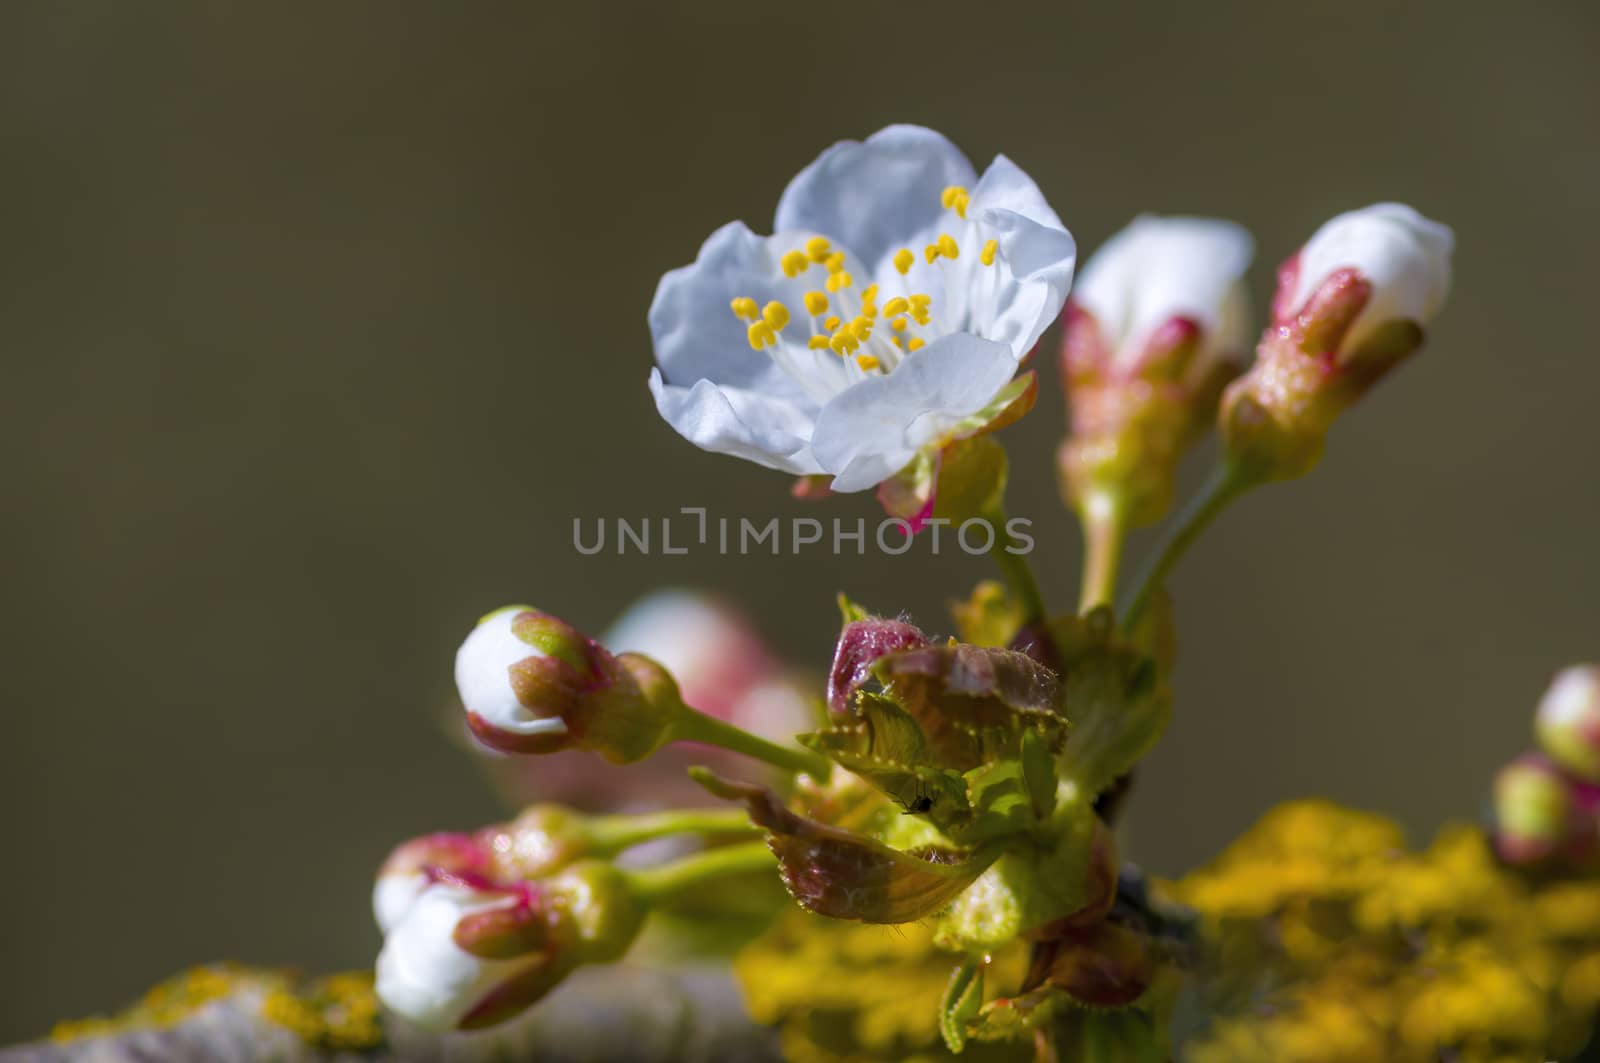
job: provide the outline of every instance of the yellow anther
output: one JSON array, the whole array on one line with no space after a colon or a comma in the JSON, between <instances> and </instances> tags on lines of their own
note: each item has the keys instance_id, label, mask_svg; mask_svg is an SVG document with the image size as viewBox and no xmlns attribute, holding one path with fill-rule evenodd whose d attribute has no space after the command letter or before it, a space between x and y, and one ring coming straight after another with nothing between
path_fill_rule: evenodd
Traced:
<instances>
[{"instance_id":1,"label":"yellow anther","mask_svg":"<svg viewBox=\"0 0 1600 1063\"><path fill-rule=\"evenodd\" d=\"M837 292L842 289L850 287L853 283L853 278L847 270L830 274L825 285L830 292Z\"/></svg>"},{"instance_id":2,"label":"yellow anther","mask_svg":"<svg viewBox=\"0 0 1600 1063\"><path fill-rule=\"evenodd\" d=\"M819 334L810 337L808 341L808 348L813 350L820 349L827 349L830 345L830 337Z\"/></svg>"},{"instance_id":3,"label":"yellow anther","mask_svg":"<svg viewBox=\"0 0 1600 1063\"><path fill-rule=\"evenodd\" d=\"M965 219L970 197L968 191L960 186L946 186L941 195L941 206L955 211L961 218Z\"/></svg>"},{"instance_id":4,"label":"yellow anther","mask_svg":"<svg viewBox=\"0 0 1600 1063\"><path fill-rule=\"evenodd\" d=\"M856 356L855 362L863 371L872 371L878 369L880 364L879 361L875 356L868 354L861 354Z\"/></svg>"},{"instance_id":5,"label":"yellow anther","mask_svg":"<svg viewBox=\"0 0 1600 1063\"><path fill-rule=\"evenodd\" d=\"M915 257L909 249L902 248L895 253L892 260L895 267L900 274L905 275L914 263Z\"/></svg>"},{"instance_id":6,"label":"yellow anther","mask_svg":"<svg viewBox=\"0 0 1600 1063\"><path fill-rule=\"evenodd\" d=\"M823 322L823 326L827 331L832 332L837 331L841 324L841 317L834 315L829 317Z\"/></svg>"},{"instance_id":7,"label":"yellow anther","mask_svg":"<svg viewBox=\"0 0 1600 1063\"><path fill-rule=\"evenodd\" d=\"M829 341L830 348L841 357L859 348L859 342L849 329L844 329L834 334Z\"/></svg>"},{"instance_id":8,"label":"yellow anther","mask_svg":"<svg viewBox=\"0 0 1600 1063\"><path fill-rule=\"evenodd\" d=\"M890 336L889 338L891 343L896 347L904 351L904 342L900 336Z\"/></svg>"},{"instance_id":9,"label":"yellow anther","mask_svg":"<svg viewBox=\"0 0 1600 1063\"><path fill-rule=\"evenodd\" d=\"M810 316L816 316L826 312L829 306L828 297L821 291L811 291L804 294L804 304Z\"/></svg>"},{"instance_id":10,"label":"yellow anther","mask_svg":"<svg viewBox=\"0 0 1600 1063\"><path fill-rule=\"evenodd\" d=\"M775 330L764 321L757 321L750 325L747 331L747 337L752 349L759 350L766 346L776 346L777 338Z\"/></svg>"},{"instance_id":11,"label":"yellow anther","mask_svg":"<svg viewBox=\"0 0 1600 1063\"><path fill-rule=\"evenodd\" d=\"M883 307L883 312L889 316L895 316L903 314L909 309L909 302L906 298L897 296L889 300Z\"/></svg>"},{"instance_id":12,"label":"yellow anther","mask_svg":"<svg viewBox=\"0 0 1600 1063\"><path fill-rule=\"evenodd\" d=\"M790 313L783 303L776 301L770 301L762 308L762 318L766 324L776 331L785 327L790 322Z\"/></svg>"},{"instance_id":13,"label":"yellow anther","mask_svg":"<svg viewBox=\"0 0 1600 1063\"><path fill-rule=\"evenodd\" d=\"M938 250L943 256L953 260L959 258L959 246L953 237L946 233L939 236L938 241Z\"/></svg>"},{"instance_id":14,"label":"yellow anther","mask_svg":"<svg viewBox=\"0 0 1600 1063\"><path fill-rule=\"evenodd\" d=\"M810 265L810 261L802 251L792 250L783 255L780 260L781 269L787 277L793 278L806 271Z\"/></svg>"},{"instance_id":15,"label":"yellow anther","mask_svg":"<svg viewBox=\"0 0 1600 1063\"><path fill-rule=\"evenodd\" d=\"M853 320L850 325L850 329L857 339L863 342L870 338L871 333L874 323L869 317L861 316Z\"/></svg>"},{"instance_id":16,"label":"yellow anther","mask_svg":"<svg viewBox=\"0 0 1600 1063\"><path fill-rule=\"evenodd\" d=\"M878 284L874 283L865 288L862 293L862 298L865 303L874 304L878 296L879 290Z\"/></svg>"},{"instance_id":17,"label":"yellow anther","mask_svg":"<svg viewBox=\"0 0 1600 1063\"><path fill-rule=\"evenodd\" d=\"M908 352L914 352L926 345L925 341L918 337L911 337L907 344L907 348Z\"/></svg>"},{"instance_id":18,"label":"yellow anther","mask_svg":"<svg viewBox=\"0 0 1600 1063\"><path fill-rule=\"evenodd\" d=\"M755 321L760 315L758 305L752 297L737 297L732 300L730 306L735 316L746 320Z\"/></svg>"},{"instance_id":19,"label":"yellow anther","mask_svg":"<svg viewBox=\"0 0 1600 1063\"><path fill-rule=\"evenodd\" d=\"M843 270L846 262L845 256L843 252L834 252L826 257L823 264L830 274L835 274Z\"/></svg>"},{"instance_id":20,"label":"yellow anther","mask_svg":"<svg viewBox=\"0 0 1600 1063\"><path fill-rule=\"evenodd\" d=\"M805 252L811 261L821 263L831 254L831 243L825 238L818 236L809 239L805 245Z\"/></svg>"},{"instance_id":21,"label":"yellow anther","mask_svg":"<svg viewBox=\"0 0 1600 1063\"><path fill-rule=\"evenodd\" d=\"M924 250L924 256L927 263L932 264L940 256L940 246L936 243L929 243Z\"/></svg>"},{"instance_id":22,"label":"yellow anther","mask_svg":"<svg viewBox=\"0 0 1600 1063\"><path fill-rule=\"evenodd\" d=\"M980 253L980 260L982 264L986 266L993 265L998 247L998 241L995 239L990 239L985 244Z\"/></svg>"},{"instance_id":23,"label":"yellow anther","mask_svg":"<svg viewBox=\"0 0 1600 1063\"><path fill-rule=\"evenodd\" d=\"M904 331L907 327L907 319L903 316L896 316L890 320L890 324L891 328L897 331Z\"/></svg>"},{"instance_id":24,"label":"yellow anther","mask_svg":"<svg viewBox=\"0 0 1600 1063\"><path fill-rule=\"evenodd\" d=\"M925 294L912 294L909 299L910 306L909 313L913 320L920 325L928 325L931 319L930 309L932 298Z\"/></svg>"}]
</instances>

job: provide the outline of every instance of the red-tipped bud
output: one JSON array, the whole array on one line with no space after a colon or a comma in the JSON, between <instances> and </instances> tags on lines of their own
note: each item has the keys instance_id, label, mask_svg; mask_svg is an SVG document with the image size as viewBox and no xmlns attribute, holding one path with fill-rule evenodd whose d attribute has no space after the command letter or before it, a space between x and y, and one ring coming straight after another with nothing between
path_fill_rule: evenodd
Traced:
<instances>
[{"instance_id":1,"label":"red-tipped bud","mask_svg":"<svg viewBox=\"0 0 1600 1063\"><path fill-rule=\"evenodd\" d=\"M1451 230L1400 204L1381 204L1332 218L1280 269L1273 324L1262 338L1254 368L1230 386L1224 396L1219 428L1231 459L1261 479L1285 479L1305 474L1319 461L1326 432L1334 419L1422 344L1422 326L1440 310L1450 285Z\"/></svg>"},{"instance_id":2,"label":"red-tipped bud","mask_svg":"<svg viewBox=\"0 0 1600 1063\"><path fill-rule=\"evenodd\" d=\"M1506 863L1525 866L1585 858L1593 843L1594 819L1581 808L1574 783L1553 763L1542 755L1529 753L1518 758L1501 769L1494 780L1494 839L1497 852Z\"/></svg>"},{"instance_id":3,"label":"red-tipped bud","mask_svg":"<svg viewBox=\"0 0 1600 1063\"><path fill-rule=\"evenodd\" d=\"M1248 345L1247 308L1242 279L1253 253L1250 235L1232 223L1207 219L1142 216L1106 243L1087 263L1064 316L1063 377L1072 414L1072 432L1059 451L1058 460L1063 495L1085 520L1141 525L1158 521L1171 506L1177 463L1210 422L1221 388L1235 373Z\"/></svg>"}]
</instances>

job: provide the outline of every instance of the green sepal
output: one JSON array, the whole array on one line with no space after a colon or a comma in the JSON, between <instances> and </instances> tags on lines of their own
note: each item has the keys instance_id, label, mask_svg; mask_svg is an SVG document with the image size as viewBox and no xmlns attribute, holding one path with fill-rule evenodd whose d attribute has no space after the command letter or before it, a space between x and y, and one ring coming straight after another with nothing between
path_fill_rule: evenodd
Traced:
<instances>
[{"instance_id":1,"label":"green sepal","mask_svg":"<svg viewBox=\"0 0 1600 1063\"><path fill-rule=\"evenodd\" d=\"M842 624L846 626L854 622L868 619L871 615L867 610L848 597L844 592L839 592L836 600L842 616Z\"/></svg>"},{"instance_id":2,"label":"green sepal","mask_svg":"<svg viewBox=\"0 0 1600 1063\"><path fill-rule=\"evenodd\" d=\"M968 962L955 969L940 1001L939 1025L945 1044L953 1054L961 1054L967 1042L967 1026L978 1014L982 1005L984 981L984 967L977 962Z\"/></svg>"}]
</instances>

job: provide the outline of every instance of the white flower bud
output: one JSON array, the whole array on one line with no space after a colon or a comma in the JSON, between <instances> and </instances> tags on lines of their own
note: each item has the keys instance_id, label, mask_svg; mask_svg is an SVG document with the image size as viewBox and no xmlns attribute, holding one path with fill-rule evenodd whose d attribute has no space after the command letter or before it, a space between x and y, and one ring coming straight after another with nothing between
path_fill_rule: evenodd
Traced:
<instances>
[{"instance_id":1,"label":"white flower bud","mask_svg":"<svg viewBox=\"0 0 1600 1063\"><path fill-rule=\"evenodd\" d=\"M1103 341L1112 349L1117 369L1134 369L1158 330L1176 318L1187 320L1200 329L1195 359L1205 365L1220 357L1238 357L1248 350L1251 338L1247 297L1242 280L1254 252L1250 233L1234 223L1214 219L1141 215L1102 245L1083 268L1071 298L1095 317Z\"/></svg>"},{"instance_id":2,"label":"white flower bud","mask_svg":"<svg viewBox=\"0 0 1600 1063\"><path fill-rule=\"evenodd\" d=\"M1600 665L1577 665L1566 668L1558 674L1541 700L1536 714L1536 732L1541 745L1549 756L1570 772L1590 782L1600 782Z\"/></svg>"},{"instance_id":3,"label":"white flower bud","mask_svg":"<svg viewBox=\"0 0 1600 1063\"><path fill-rule=\"evenodd\" d=\"M1451 228L1428 219L1409 206L1396 203L1382 203L1336 216L1319 228L1301 251L1293 288L1286 303L1278 309L1289 317L1302 311L1311 295L1336 271L1353 268L1371 287L1369 299L1343 339L1342 350L1355 350L1363 339L1382 324L1399 318L1424 325L1440 311L1450 287L1454 236Z\"/></svg>"},{"instance_id":4,"label":"white flower bud","mask_svg":"<svg viewBox=\"0 0 1600 1063\"><path fill-rule=\"evenodd\" d=\"M455 1030L493 990L547 960L540 950L507 959L486 959L467 952L455 940L457 925L468 915L517 906L518 898L442 882L431 884L408 905L402 918L389 930L376 964L376 993L387 1007L418 1027L435 1031Z\"/></svg>"},{"instance_id":5,"label":"white flower bud","mask_svg":"<svg viewBox=\"0 0 1600 1063\"><path fill-rule=\"evenodd\" d=\"M466 710L497 730L518 735L562 735L568 728L558 715L536 713L522 703L513 684L510 668L523 661L547 656L542 650L519 637L515 626L519 618L533 612L526 607L513 606L501 609L483 618L462 644L456 657L455 676L459 693Z\"/></svg>"}]
</instances>

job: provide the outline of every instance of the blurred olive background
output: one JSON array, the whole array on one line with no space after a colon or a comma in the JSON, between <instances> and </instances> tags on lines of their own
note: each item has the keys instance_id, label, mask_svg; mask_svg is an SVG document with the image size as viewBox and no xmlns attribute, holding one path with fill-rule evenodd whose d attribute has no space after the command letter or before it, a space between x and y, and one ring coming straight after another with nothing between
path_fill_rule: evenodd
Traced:
<instances>
[{"instance_id":1,"label":"blurred olive background","mask_svg":"<svg viewBox=\"0 0 1600 1063\"><path fill-rule=\"evenodd\" d=\"M1087 253L1139 210L1239 218L1259 237L1254 289L1264 307L1274 265L1335 211L1401 198L1457 227L1457 286L1424 354L1340 425L1317 475L1249 498L1221 522L1175 579L1184 639L1176 722L1142 774L1131 815L1135 855L1162 873L1192 866L1281 798L1315 793L1396 812L1420 838L1447 818L1478 814L1492 769L1525 744L1533 702L1558 664L1600 656L1595 313L1600 237L1600 18L1594 5L1336 5L510 4L12 4L0 9L0 429L4 450L4 616L0 1041L42 1034L55 1019L114 1007L182 965L217 957L325 969L369 964L379 941L368 914L370 873L393 842L432 829L475 826L501 811L471 758L445 731L454 647L482 611L526 599L596 630L635 595L661 583L706 585L734 597L797 662L823 663L835 628L834 589L945 629L944 602L990 570L965 555L582 557L571 547L573 518L661 516L693 504L730 517L874 516L869 496L801 507L781 475L691 449L658 420L644 385L651 358L645 313L657 278L733 217L764 229L783 183L826 144L902 120L938 126L981 162L1004 150L1035 176ZM1056 497L1051 453L1064 425L1050 357L1040 408L1012 431L1012 512L1035 520L1038 568L1058 604L1071 603L1079 539Z\"/></svg>"}]
</instances>

